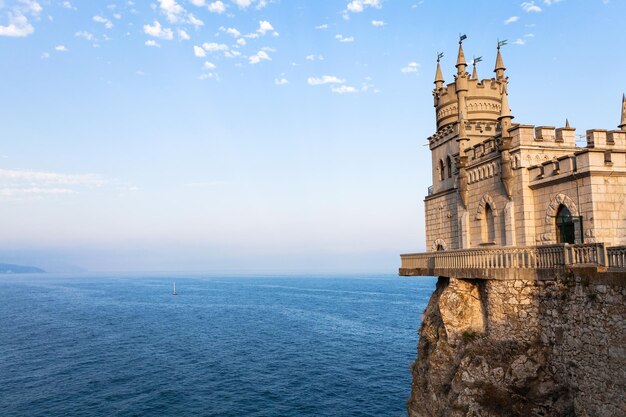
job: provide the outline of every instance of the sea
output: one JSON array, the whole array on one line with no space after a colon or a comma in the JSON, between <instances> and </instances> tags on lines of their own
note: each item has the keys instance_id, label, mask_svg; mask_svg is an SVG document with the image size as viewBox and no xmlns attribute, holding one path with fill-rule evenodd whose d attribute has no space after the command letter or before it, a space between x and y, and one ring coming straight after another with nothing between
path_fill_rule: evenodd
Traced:
<instances>
[{"instance_id":1,"label":"sea","mask_svg":"<svg viewBox=\"0 0 626 417\"><path fill-rule=\"evenodd\" d=\"M420 317L435 286L435 277L404 278L393 275L299 275L295 276L191 274L100 274L96 275L22 274L0 276L0 416L240 416L253 417L280 416L293 417L346 416L404 417L411 386L410 364L415 360ZM171 293L175 282L177 295Z\"/></svg>"}]
</instances>

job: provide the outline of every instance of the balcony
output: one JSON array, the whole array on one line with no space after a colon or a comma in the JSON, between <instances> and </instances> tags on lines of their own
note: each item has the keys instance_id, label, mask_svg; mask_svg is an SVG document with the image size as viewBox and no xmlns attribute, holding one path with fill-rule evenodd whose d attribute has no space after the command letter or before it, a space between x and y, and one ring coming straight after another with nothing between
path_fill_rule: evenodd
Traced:
<instances>
[{"instance_id":1,"label":"balcony","mask_svg":"<svg viewBox=\"0 0 626 417\"><path fill-rule=\"evenodd\" d=\"M588 268L601 272L622 271L626 270L626 246L605 248L602 242L592 244L562 244L538 246L519 246L466 249L401 255L402 264L399 273L403 276L444 276L456 278L512 279L547 279L553 276L553 270L564 270L568 268Z\"/></svg>"}]
</instances>

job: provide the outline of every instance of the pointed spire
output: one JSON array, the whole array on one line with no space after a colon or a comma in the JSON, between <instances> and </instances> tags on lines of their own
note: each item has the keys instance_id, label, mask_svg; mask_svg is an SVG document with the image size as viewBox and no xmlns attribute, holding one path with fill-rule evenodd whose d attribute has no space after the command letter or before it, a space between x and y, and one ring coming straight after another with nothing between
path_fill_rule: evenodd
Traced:
<instances>
[{"instance_id":1,"label":"pointed spire","mask_svg":"<svg viewBox=\"0 0 626 417\"><path fill-rule=\"evenodd\" d=\"M500 52L500 48L502 45L506 45L506 40L502 41L498 41L497 52L497 56L494 71L496 74L496 80L500 80L504 78L504 72L506 69L503 62L502 56Z\"/></svg>"},{"instance_id":2,"label":"pointed spire","mask_svg":"<svg viewBox=\"0 0 626 417\"><path fill-rule=\"evenodd\" d=\"M511 121L514 117L511 114L508 99L508 92L505 84L503 87L501 105L501 110L500 115L498 119L500 122L502 130L504 136L505 134L511 126Z\"/></svg>"},{"instance_id":3,"label":"pointed spire","mask_svg":"<svg viewBox=\"0 0 626 417\"><path fill-rule=\"evenodd\" d=\"M626 94L622 94L622 117L620 123L618 127L623 130L626 131Z\"/></svg>"},{"instance_id":4,"label":"pointed spire","mask_svg":"<svg viewBox=\"0 0 626 417\"><path fill-rule=\"evenodd\" d=\"M473 65L473 70L471 79L477 80L478 78L478 76L476 66L476 62L474 62Z\"/></svg>"},{"instance_id":5,"label":"pointed spire","mask_svg":"<svg viewBox=\"0 0 626 417\"><path fill-rule=\"evenodd\" d=\"M444 82L444 81L440 65L440 55L442 55L443 54L439 54L437 59L437 63L436 72L434 83L436 84L436 88L441 88L441 87Z\"/></svg>"},{"instance_id":6,"label":"pointed spire","mask_svg":"<svg viewBox=\"0 0 626 417\"><path fill-rule=\"evenodd\" d=\"M566 118L565 128L569 128L568 129L570 128L570 124L568 118Z\"/></svg>"},{"instance_id":7,"label":"pointed spire","mask_svg":"<svg viewBox=\"0 0 626 417\"><path fill-rule=\"evenodd\" d=\"M460 38L459 43L459 48L456 66L457 70L457 74L463 74L465 73L465 69L467 65L464 54L462 46L462 42L465 38L466 40L466 35L462 35Z\"/></svg>"}]
</instances>

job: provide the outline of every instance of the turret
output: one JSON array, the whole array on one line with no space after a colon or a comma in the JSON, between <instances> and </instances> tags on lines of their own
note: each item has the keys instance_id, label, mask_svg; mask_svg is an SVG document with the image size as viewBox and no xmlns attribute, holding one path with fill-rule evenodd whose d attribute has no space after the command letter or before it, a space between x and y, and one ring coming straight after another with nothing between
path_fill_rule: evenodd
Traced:
<instances>
[{"instance_id":1,"label":"turret","mask_svg":"<svg viewBox=\"0 0 626 417\"><path fill-rule=\"evenodd\" d=\"M436 73L434 82L435 86L435 89L438 90L443 87L444 81L442 73L440 66L440 58L444 55L442 54L438 54L437 61Z\"/></svg>"},{"instance_id":2,"label":"turret","mask_svg":"<svg viewBox=\"0 0 626 417\"><path fill-rule=\"evenodd\" d=\"M500 51L500 47L504 45L506 45L506 40L502 41L498 41L497 52L497 56L494 71L496 74L496 80L502 80L505 78L504 73L506 69L504 65L502 57Z\"/></svg>"},{"instance_id":3,"label":"turret","mask_svg":"<svg viewBox=\"0 0 626 417\"><path fill-rule=\"evenodd\" d=\"M500 143L501 157L501 180L508 198L512 198L513 186L513 177L511 164L510 162L511 158L510 154L512 138L510 136L509 131L513 117L511 113L508 101L508 86L505 82L502 86L502 94L500 115L498 118L501 128L501 139Z\"/></svg>"},{"instance_id":4,"label":"turret","mask_svg":"<svg viewBox=\"0 0 626 417\"><path fill-rule=\"evenodd\" d=\"M508 99L508 88L507 84L503 84L502 89L501 111L498 120L500 123L503 137L508 136L508 131L511 127L511 120L515 117L511 115Z\"/></svg>"},{"instance_id":5,"label":"turret","mask_svg":"<svg viewBox=\"0 0 626 417\"><path fill-rule=\"evenodd\" d=\"M477 67L477 63L482 61L482 57L477 57L479 58L475 58L472 60L473 68L471 79L474 80L478 80Z\"/></svg>"},{"instance_id":6,"label":"turret","mask_svg":"<svg viewBox=\"0 0 626 417\"><path fill-rule=\"evenodd\" d=\"M626 95L622 94L622 118L620 123L618 127L623 130L626 131Z\"/></svg>"}]
</instances>

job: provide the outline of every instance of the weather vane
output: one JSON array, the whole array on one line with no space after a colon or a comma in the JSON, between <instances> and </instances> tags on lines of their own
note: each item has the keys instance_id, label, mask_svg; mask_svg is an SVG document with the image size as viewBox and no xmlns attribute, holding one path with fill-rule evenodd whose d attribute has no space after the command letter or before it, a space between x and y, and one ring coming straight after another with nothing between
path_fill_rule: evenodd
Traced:
<instances>
[{"instance_id":1,"label":"weather vane","mask_svg":"<svg viewBox=\"0 0 626 417\"><path fill-rule=\"evenodd\" d=\"M478 63L482 61L482 56L479 56L481 57L473 58L473 64L474 66Z\"/></svg>"},{"instance_id":2,"label":"weather vane","mask_svg":"<svg viewBox=\"0 0 626 417\"><path fill-rule=\"evenodd\" d=\"M437 62L441 61L439 60L445 55L443 54L445 53L441 52L437 54Z\"/></svg>"},{"instance_id":3,"label":"weather vane","mask_svg":"<svg viewBox=\"0 0 626 417\"><path fill-rule=\"evenodd\" d=\"M501 41L499 39L498 41L498 49L502 46L507 45L507 41L506 39Z\"/></svg>"},{"instance_id":4,"label":"weather vane","mask_svg":"<svg viewBox=\"0 0 626 417\"><path fill-rule=\"evenodd\" d=\"M467 38L467 35L465 34L459 34L460 39L459 42L460 43Z\"/></svg>"}]
</instances>

